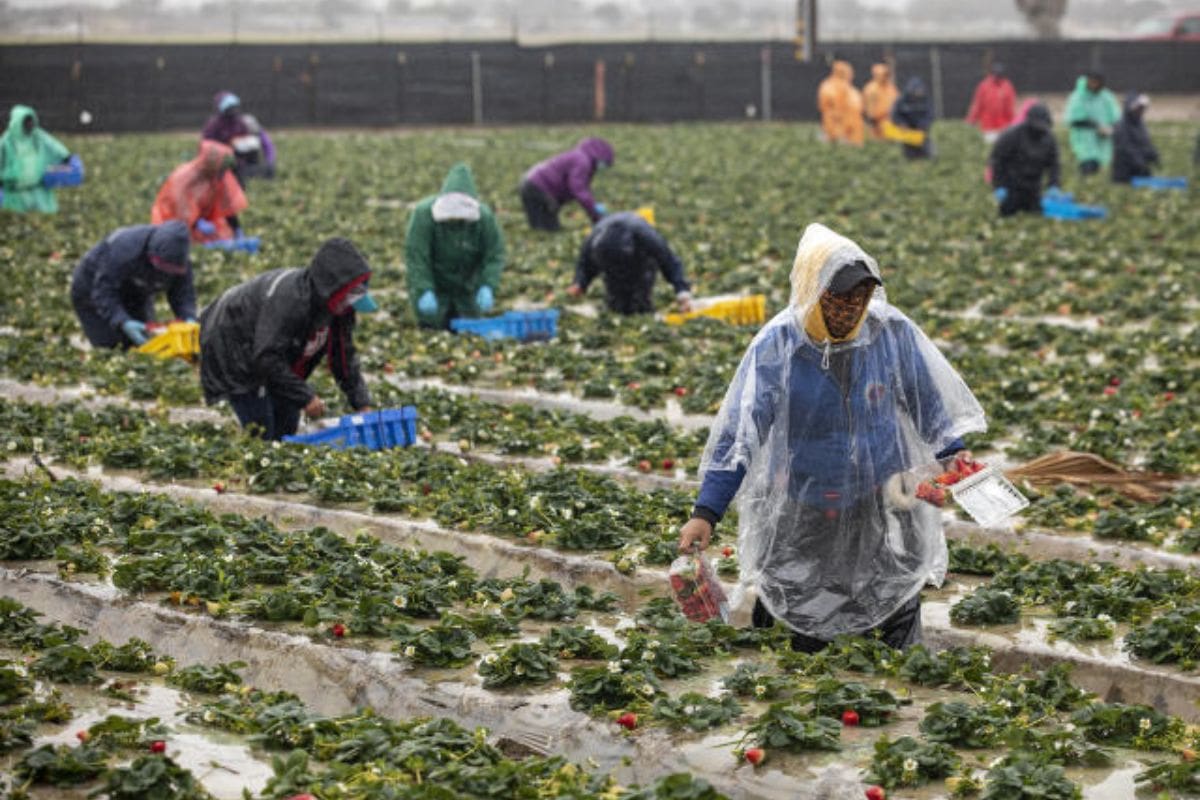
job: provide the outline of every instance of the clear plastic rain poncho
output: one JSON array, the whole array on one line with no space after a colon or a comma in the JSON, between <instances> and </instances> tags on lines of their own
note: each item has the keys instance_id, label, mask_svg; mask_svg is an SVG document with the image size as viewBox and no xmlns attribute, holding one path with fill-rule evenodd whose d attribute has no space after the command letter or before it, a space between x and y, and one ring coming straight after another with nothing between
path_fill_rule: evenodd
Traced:
<instances>
[{"instance_id":1,"label":"clear plastic rain poncho","mask_svg":"<svg viewBox=\"0 0 1200 800\"><path fill-rule=\"evenodd\" d=\"M938 509L915 498L917 484L941 472L935 456L964 434L987 429L983 411L965 383L920 329L887 301L882 286L877 287L857 330L835 343L825 330L818 299L840 268L859 260L878 279L878 264L853 242L818 224L809 225L800 241L792 270L792 305L767 323L752 342L723 401L701 462L701 472L746 470L738 501L740 583L733 604L751 587L771 614L801 634L828 641L838 634L863 632L880 624L931 580L939 584L945 573L947 552Z\"/></svg>"}]
</instances>

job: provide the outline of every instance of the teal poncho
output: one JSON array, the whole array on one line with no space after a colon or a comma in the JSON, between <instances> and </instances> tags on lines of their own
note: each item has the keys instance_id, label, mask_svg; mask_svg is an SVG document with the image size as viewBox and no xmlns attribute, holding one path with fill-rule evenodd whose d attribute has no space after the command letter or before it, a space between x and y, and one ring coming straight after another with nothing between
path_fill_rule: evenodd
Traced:
<instances>
[{"instance_id":1,"label":"teal poncho","mask_svg":"<svg viewBox=\"0 0 1200 800\"><path fill-rule=\"evenodd\" d=\"M47 168L61 162L69 156L69 149L38 126L36 112L30 107L16 104L11 110L8 128L0 140L0 180L4 192L2 208L15 211L39 211L54 214L58 209L54 191L42 186L42 178ZM24 132L23 125L26 118L32 118L34 127L30 133Z\"/></svg>"}]
</instances>

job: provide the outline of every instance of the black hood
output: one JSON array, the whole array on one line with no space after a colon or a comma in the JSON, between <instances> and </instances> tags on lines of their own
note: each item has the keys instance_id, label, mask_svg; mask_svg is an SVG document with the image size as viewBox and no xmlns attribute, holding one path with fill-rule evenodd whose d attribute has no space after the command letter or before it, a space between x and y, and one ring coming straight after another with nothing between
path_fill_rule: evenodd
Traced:
<instances>
[{"instance_id":1,"label":"black hood","mask_svg":"<svg viewBox=\"0 0 1200 800\"><path fill-rule=\"evenodd\" d=\"M183 274L187 269L189 249L189 231L187 225L179 220L170 220L156 226L147 243L147 255L154 257L152 262L155 268L170 274Z\"/></svg>"},{"instance_id":2,"label":"black hood","mask_svg":"<svg viewBox=\"0 0 1200 800\"><path fill-rule=\"evenodd\" d=\"M371 271L368 262L350 240L343 238L332 238L323 243L308 266L308 272L317 297L322 303L326 303L343 288L360 276Z\"/></svg>"},{"instance_id":3,"label":"black hood","mask_svg":"<svg viewBox=\"0 0 1200 800\"><path fill-rule=\"evenodd\" d=\"M1050 131L1053 127L1051 114L1047 106L1041 103L1037 103L1028 109L1025 119L1025 124L1031 128L1040 131Z\"/></svg>"},{"instance_id":4,"label":"black hood","mask_svg":"<svg viewBox=\"0 0 1200 800\"><path fill-rule=\"evenodd\" d=\"M644 225L648 224L635 214L628 212L620 212L605 219L597 226L591 246L593 259L606 268L617 268L630 262L635 254L635 229L639 223Z\"/></svg>"}]
</instances>

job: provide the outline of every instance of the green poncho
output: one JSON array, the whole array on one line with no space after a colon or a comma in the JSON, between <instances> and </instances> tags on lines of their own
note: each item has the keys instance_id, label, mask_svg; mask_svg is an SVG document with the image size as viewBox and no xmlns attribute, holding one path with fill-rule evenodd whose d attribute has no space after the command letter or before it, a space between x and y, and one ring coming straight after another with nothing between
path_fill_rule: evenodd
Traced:
<instances>
[{"instance_id":1,"label":"green poncho","mask_svg":"<svg viewBox=\"0 0 1200 800\"><path fill-rule=\"evenodd\" d=\"M405 241L406 274L410 301L421 322L443 328L448 317L475 317L480 315L474 297L480 287L487 286L495 292L506 259L503 238L490 207L478 201L478 192L470 168L461 162L451 167L439 194L422 199L413 210ZM439 305L435 314L426 315L417 312L417 301L428 290L433 290Z\"/></svg>"},{"instance_id":2,"label":"green poncho","mask_svg":"<svg viewBox=\"0 0 1200 800\"><path fill-rule=\"evenodd\" d=\"M1069 127L1069 140L1072 151L1077 161L1082 162L1092 160L1097 161L1102 168L1111 163L1113 152L1111 129L1115 124L1121 117L1121 106L1111 91L1103 88L1096 92L1088 90L1086 77L1079 77L1075 89L1068 99L1065 114L1066 123ZM1101 136L1098 130L1102 127L1110 129L1109 136Z\"/></svg>"},{"instance_id":3,"label":"green poncho","mask_svg":"<svg viewBox=\"0 0 1200 800\"><path fill-rule=\"evenodd\" d=\"M8 129L0 139L0 180L3 186L3 208L15 211L39 211L54 214L59 208L53 191L42 186L42 178L47 168L61 162L69 156L69 150L55 138L38 127L36 113L31 107L16 104L11 111ZM22 130L25 118L33 118L33 131L27 134Z\"/></svg>"}]
</instances>

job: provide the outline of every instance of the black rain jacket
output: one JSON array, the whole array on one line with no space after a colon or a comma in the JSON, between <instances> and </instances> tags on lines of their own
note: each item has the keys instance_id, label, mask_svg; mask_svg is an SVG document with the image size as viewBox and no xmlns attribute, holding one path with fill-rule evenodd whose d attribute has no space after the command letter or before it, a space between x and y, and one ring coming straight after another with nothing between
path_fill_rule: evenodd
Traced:
<instances>
[{"instance_id":1,"label":"black rain jacket","mask_svg":"<svg viewBox=\"0 0 1200 800\"><path fill-rule=\"evenodd\" d=\"M264 389L272 396L303 407L317 394L305 381L326 354L330 369L354 410L372 404L361 373L352 338L357 316L352 308L337 316L330 311L347 292L370 277L368 262L348 239L335 238L324 242L307 268L274 269L224 292L218 300L204 309L201 319L201 381L207 403Z\"/></svg>"}]
</instances>

